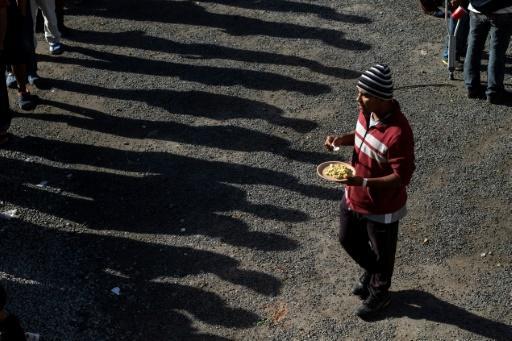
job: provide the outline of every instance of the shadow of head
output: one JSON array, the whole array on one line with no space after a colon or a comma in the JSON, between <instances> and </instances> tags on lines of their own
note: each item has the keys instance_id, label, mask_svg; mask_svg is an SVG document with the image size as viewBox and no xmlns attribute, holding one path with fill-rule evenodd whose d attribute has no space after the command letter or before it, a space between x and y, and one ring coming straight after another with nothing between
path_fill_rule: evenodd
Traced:
<instances>
[{"instance_id":1,"label":"shadow of head","mask_svg":"<svg viewBox=\"0 0 512 341\"><path fill-rule=\"evenodd\" d=\"M477 315L451 303L444 301L437 297L427 292L419 290L405 290L392 293L392 303L387 310L366 321L370 322L382 320L388 318L406 317L418 320L425 320L452 325L483 337L499 340L510 340L512 337L512 326Z\"/></svg>"}]
</instances>

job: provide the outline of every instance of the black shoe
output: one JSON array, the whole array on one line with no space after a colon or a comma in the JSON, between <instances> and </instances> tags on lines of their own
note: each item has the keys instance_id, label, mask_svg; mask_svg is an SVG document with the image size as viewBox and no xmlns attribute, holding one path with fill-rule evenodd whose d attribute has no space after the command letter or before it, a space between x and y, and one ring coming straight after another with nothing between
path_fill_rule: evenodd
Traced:
<instances>
[{"instance_id":1,"label":"black shoe","mask_svg":"<svg viewBox=\"0 0 512 341\"><path fill-rule=\"evenodd\" d=\"M37 97L32 95L27 92L22 93L18 94L17 99L17 103L19 108L23 110L32 110L36 107L37 103Z\"/></svg>"},{"instance_id":2,"label":"black shoe","mask_svg":"<svg viewBox=\"0 0 512 341\"><path fill-rule=\"evenodd\" d=\"M502 104L507 100L512 100L512 93L505 90L502 90L502 91L494 93L488 94L487 97L487 102L491 104Z\"/></svg>"},{"instance_id":3,"label":"black shoe","mask_svg":"<svg viewBox=\"0 0 512 341\"><path fill-rule=\"evenodd\" d=\"M360 297L360 298L364 300L365 299L370 295L369 291L368 286L370 282L370 278L371 278L370 274L365 271L361 276L357 282L352 289L352 294L353 294Z\"/></svg>"},{"instance_id":4,"label":"black shoe","mask_svg":"<svg viewBox=\"0 0 512 341\"><path fill-rule=\"evenodd\" d=\"M369 318L373 316L384 309L390 304L391 300L390 294L388 292L377 295L379 296L370 295L355 312L356 315L364 319Z\"/></svg>"},{"instance_id":5,"label":"black shoe","mask_svg":"<svg viewBox=\"0 0 512 341\"><path fill-rule=\"evenodd\" d=\"M477 98L481 98L482 93L481 89L469 88L467 90L467 97L471 99Z\"/></svg>"},{"instance_id":6,"label":"black shoe","mask_svg":"<svg viewBox=\"0 0 512 341\"><path fill-rule=\"evenodd\" d=\"M32 85L36 86L38 89L41 82L41 78L37 75L38 74L34 72L29 74L28 73L27 79L29 84Z\"/></svg>"}]
</instances>

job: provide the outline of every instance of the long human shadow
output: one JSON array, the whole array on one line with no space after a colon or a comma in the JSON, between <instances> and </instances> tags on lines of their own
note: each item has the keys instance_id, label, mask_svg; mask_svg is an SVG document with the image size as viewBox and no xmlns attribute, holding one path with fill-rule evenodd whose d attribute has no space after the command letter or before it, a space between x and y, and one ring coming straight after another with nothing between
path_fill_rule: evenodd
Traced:
<instances>
[{"instance_id":1,"label":"long human shadow","mask_svg":"<svg viewBox=\"0 0 512 341\"><path fill-rule=\"evenodd\" d=\"M53 106L80 115L56 114L48 114L28 115L21 113L16 115L32 119L62 122L79 128L132 138L142 139L146 138L179 142L197 146L204 146L232 150L250 152L268 152L288 158L310 164L317 164L324 161L326 157L325 153L303 151L292 148L292 144L287 139L249 129L232 125L206 126L193 126L171 121L154 121L109 115L98 111L60 102L49 100L44 100L40 103ZM169 99L167 90L135 90L109 89L66 81L56 81L55 86L64 90L126 100L135 99L157 101ZM188 101L178 103L164 103L165 106L179 111L179 107L186 108ZM187 109L193 109L195 105L193 104ZM152 101L150 105L159 105Z\"/></svg>"},{"instance_id":2,"label":"long human shadow","mask_svg":"<svg viewBox=\"0 0 512 341\"><path fill-rule=\"evenodd\" d=\"M241 97L198 91L177 91L169 89L114 89L64 80L51 80L52 86L57 89L115 99L137 101L156 107L162 108L171 113L199 117L204 117L221 122L226 120L239 118L246 119L260 119L275 125L292 129L298 132L305 133L314 129L318 126L314 121L282 116L283 110L277 107L260 101L246 99ZM53 106L89 117L99 121L106 115L96 111L42 98L41 103ZM153 126L152 121L134 122L140 125ZM126 123L129 133L134 133L134 129L130 129L131 125L129 119ZM163 128L166 122L154 122L159 126ZM132 136L140 138L144 137L142 131L139 136Z\"/></svg>"},{"instance_id":3,"label":"long human shadow","mask_svg":"<svg viewBox=\"0 0 512 341\"><path fill-rule=\"evenodd\" d=\"M4 183L4 190L0 195L2 200L11 202L20 207L28 208L81 224L95 230L115 230L145 234L188 235L203 235L218 239L224 243L254 249L269 251L293 250L298 246L296 242L279 234L254 231L242 220L228 216L229 212L235 210L250 213L265 219L295 222L306 219L305 214L299 211L286 209L268 204L260 205L248 203L245 192L231 185L225 185L212 180L208 183L204 179L195 181L181 176L174 179L167 176L148 176L140 178L88 171L79 171L41 165L34 166L36 173L20 175L19 171L24 166L23 162L12 160L3 160L6 164L18 167L13 173L7 172L5 177L15 179L16 183L12 187ZM43 181L47 181L48 185L41 188L36 186ZM72 174L72 179L67 178L68 174Z\"/></svg>"},{"instance_id":4,"label":"long human shadow","mask_svg":"<svg viewBox=\"0 0 512 341\"><path fill-rule=\"evenodd\" d=\"M41 138L27 137L13 142L10 149L40 158L44 158L52 161L98 168L104 171L79 170L29 163L14 159L1 159L5 167L3 179L13 179L15 186L10 191L4 190L0 197L22 207L26 207L83 224L93 229L104 230L116 230L143 233L156 233L172 235L203 235L217 238L228 244L269 251L291 250L297 247L296 242L282 235L251 230L246 222L233 216L230 212L237 211L256 217L255 222L263 220L297 222L308 220L308 216L301 211L280 207L272 202L254 203L248 200L245 191L232 184L250 184L279 187L305 195L333 200L339 194L335 191L312 185L300 184L297 179L284 173L241 165L208 161L164 153L145 153L122 151L109 148L46 140ZM48 181L48 186L36 187L41 181ZM137 174L133 175L119 174L120 170Z\"/></svg>"},{"instance_id":5,"label":"long human shadow","mask_svg":"<svg viewBox=\"0 0 512 341\"><path fill-rule=\"evenodd\" d=\"M300 80L270 72L248 70L220 67L193 65L146 59L79 47L67 47L68 51L77 52L93 58L91 59L81 59L62 56L55 58L43 55L39 56L41 61L56 62L63 64L79 65L85 67L105 71L126 72L147 75L153 75L163 77L178 77L183 80L214 86L230 86L239 85L251 89L276 91L281 90L293 91L312 96L330 92L331 88L326 85L314 82Z\"/></svg>"},{"instance_id":6,"label":"long human shadow","mask_svg":"<svg viewBox=\"0 0 512 341\"><path fill-rule=\"evenodd\" d=\"M462 308L442 300L427 292L419 290L404 290L392 293L394 302L387 310L385 314L373 320L377 320L388 317L400 317L405 316L409 318L416 319L427 320L445 324L449 324L483 337L499 340L508 340L512 339L512 326L485 318L472 313Z\"/></svg>"},{"instance_id":7,"label":"long human shadow","mask_svg":"<svg viewBox=\"0 0 512 341\"><path fill-rule=\"evenodd\" d=\"M304 67L314 72L343 79L353 79L359 76L360 72L355 71L338 67L330 67L311 59L262 51L246 50L212 44L194 43L183 43L163 38L146 35L143 31L109 32L85 31L72 29L73 34L69 39L82 43L100 45L137 48L152 51L157 51L176 54L180 54L183 58L194 59L223 59L254 63L280 65L298 67Z\"/></svg>"},{"instance_id":8,"label":"long human shadow","mask_svg":"<svg viewBox=\"0 0 512 341\"><path fill-rule=\"evenodd\" d=\"M152 21L221 29L228 34L235 36L266 36L284 38L318 40L337 48L351 50L369 50L371 46L363 42L343 38L344 33L340 31L331 29L304 26L296 24L271 22L242 16L207 12L203 7L194 2L188 1L167 1L157 0L140 2L135 0L119 2L103 2L96 6L82 6L70 8L70 14L83 15L83 14L118 19L125 19L141 21Z\"/></svg>"},{"instance_id":9,"label":"long human shadow","mask_svg":"<svg viewBox=\"0 0 512 341\"><path fill-rule=\"evenodd\" d=\"M16 297L31 297L31 307L45 307L45 310L71 312L77 334L100 325L105 337L112 340L129 339L161 340L166 339L193 339L220 340L224 338L199 332L193 325L193 320L199 320L209 325L243 329L253 327L260 318L257 314L241 307L230 307L208 284L191 286L178 282L183 278L193 276L199 278L213 275L222 281L249 289L258 295L273 296L279 294L282 285L279 279L266 273L242 268L240 262L233 258L214 252L184 247L178 247L111 236L69 232L37 225L22 221L12 220L0 230L0 246L2 250L2 272L40 283L45 287L27 286L14 282L9 284L10 292ZM53 326L51 321L45 321L42 325L53 331L44 335L58 333L58 326ZM30 320L43 320L45 315L27 315L27 323L34 325ZM109 290L118 286L121 290L121 296L112 295ZM63 321L69 322L66 316Z\"/></svg>"},{"instance_id":10,"label":"long human shadow","mask_svg":"<svg viewBox=\"0 0 512 341\"><path fill-rule=\"evenodd\" d=\"M368 18L356 15L352 15L340 13L329 7L316 4L290 1L260 0L261 1L247 0L197 0L200 2L216 3L229 6L251 9L289 13L287 12L310 14L315 14L319 17L325 19L350 23L370 23L373 21Z\"/></svg>"}]
</instances>

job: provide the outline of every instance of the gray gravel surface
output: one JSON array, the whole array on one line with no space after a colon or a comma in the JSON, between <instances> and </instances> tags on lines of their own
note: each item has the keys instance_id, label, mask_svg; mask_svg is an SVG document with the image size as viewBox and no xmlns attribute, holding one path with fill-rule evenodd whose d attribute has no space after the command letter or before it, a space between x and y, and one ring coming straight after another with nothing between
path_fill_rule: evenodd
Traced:
<instances>
[{"instance_id":1,"label":"gray gravel surface","mask_svg":"<svg viewBox=\"0 0 512 341\"><path fill-rule=\"evenodd\" d=\"M63 56L49 56L44 40L38 46L41 76L48 78L48 89L32 90L43 100L34 112L18 112L12 126L13 140L0 153L1 210L17 209L19 218L0 221L1 281L10 294L8 309L20 316L26 330L41 333L46 340L512 340L512 335L511 108L466 98L460 71L453 82L439 60L445 29L444 21L421 14L417 1L259 1L239 0L171 1L93 1L69 1L67 23L71 29ZM365 322L352 315L359 301L348 293L360 271L338 245L336 220L343 188L322 181L315 173L316 164L331 159L348 160L350 149L333 156L321 148L326 133L352 130L356 118L355 85L358 75L376 62L387 62L393 70L395 93L411 123L416 138L417 170L409 190L409 214L401 224L391 307L373 321ZM512 87L512 54L509 48L505 84ZM110 292L118 286L120 295Z\"/></svg>"}]
</instances>

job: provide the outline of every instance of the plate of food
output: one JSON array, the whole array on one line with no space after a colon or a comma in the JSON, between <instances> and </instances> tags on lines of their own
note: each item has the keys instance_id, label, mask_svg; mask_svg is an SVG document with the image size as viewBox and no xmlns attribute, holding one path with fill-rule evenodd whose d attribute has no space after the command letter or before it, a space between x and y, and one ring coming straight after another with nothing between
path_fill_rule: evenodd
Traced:
<instances>
[{"instance_id":1,"label":"plate of food","mask_svg":"<svg viewBox=\"0 0 512 341\"><path fill-rule=\"evenodd\" d=\"M331 181L342 183L346 182L348 177L355 176L355 170L353 166L347 163L339 161L327 161L317 166L317 174L324 179Z\"/></svg>"}]
</instances>

